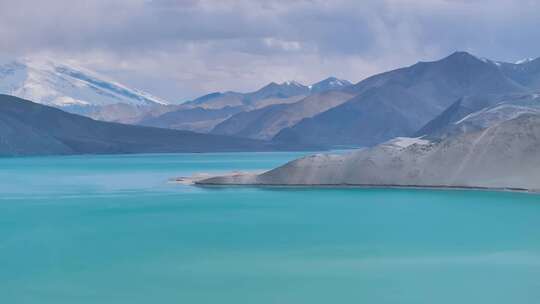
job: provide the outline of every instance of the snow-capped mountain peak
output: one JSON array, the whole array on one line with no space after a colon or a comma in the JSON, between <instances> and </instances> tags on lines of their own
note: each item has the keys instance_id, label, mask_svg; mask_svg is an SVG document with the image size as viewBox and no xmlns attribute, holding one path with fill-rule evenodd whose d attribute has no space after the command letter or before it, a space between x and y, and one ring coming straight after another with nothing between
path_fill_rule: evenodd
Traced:
<instances>
[{"instance_id":1,"label":"snow-capped mountain peak","mask_svg":"<svg viewBox=\"0 0 540 304\"><path fill-rule=\"evenodd\" d=\"M300 83L294 80L289 80L284 82L280 85L290 86L303 87L305 86Z\"/></svg>"},{"instance_id":2,"label":"snow-capped mountain peak","mask_svg":"<svg viewBox=\"0 0 540 304\"><path fill-rule=\"evenodd\" d=\"M349 81L336 78L337 77L329 77L325 79L314 84L310 86L310 90L313 92L321 92L325 91L338 89L351 85Z\"/></svg>"},{"instance_id":3,"label":"snow-capped mountain peak","mask_svg":"<svg viewBox=\"0 0 540 304\"><path fill-rule=\"evenodd\" d=\"M164 100L142 91L130 88L89 70L79 67L42 58L22 58L0 63L0 93L12 95L40 103L58 107L75 106L101 106L121 103L133 105L144 105L167 104Z\"/></svg>"}]
</instances>

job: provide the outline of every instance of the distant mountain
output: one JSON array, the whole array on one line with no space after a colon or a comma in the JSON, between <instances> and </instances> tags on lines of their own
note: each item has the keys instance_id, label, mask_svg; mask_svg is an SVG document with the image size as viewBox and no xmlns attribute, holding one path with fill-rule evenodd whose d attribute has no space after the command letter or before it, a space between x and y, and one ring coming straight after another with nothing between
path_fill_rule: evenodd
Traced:
<instances>
[{"instance_id":1,"label":"distant mountain","mask_svg":"<svg viewBox=\"0 0 540 304\"><path fill-rule=\"evenodd\" d=\"M215 126L233 115L242 111L242 107L233 107L227 106L219 109L208 109L199 107L189 108L183 108L173 111L168 112L156 117L150 117L138 122L139 125L149 126L182 130L186 130L205 133L210 132Z\"/></svg>"},{"instance_id":2,"label":"distant mountain","mask_svg":"<svg viewBox=\"0 0 540 304\"><path fill-rule=\"evenodd\" d=\"M0 155L35 155L58 154L148 153L173 152L204 152L227 151L261 151L281 149L279 146L260 141L225 136L201 134L185 131L180 131L96 121L89 118L64 112L58 109L42 105L7 95L0 95Z\"/></svg>"},{"instance_id":3,"label":"distant mountain","mask_svg":"<svg viewBox=\"0 0 540 304\"><path fill-rule=\"evenodd\" d=\"M407 138L397 139L387 143L343 155L329 155L321 154L305 157L288 163L280 167L258 175L252 174L238 174L207 179L197 183L209 185L245 184L260 185L327 185L394 186L455 187L471 187L509 189L523 189L540 191L540 130L540 115L525 114L518 117L492 126L480 131L457 135L436 143L421 139Z\"/></svg>"},{"instance_id":4,"label":"distant mountain","mask_svg":"<svg viewBox=\"0 0 540 304\"><path fill-rule=\"evenodd\" d=\"M330 77L325 79L310 86L309 87L311 93L318 93L333 90L339 90L341 89L352 85L353 84L346 80L342 80L335 77Z\"/></svg>"},{"instance_id":5,"label":"distant mountain","mask_svg":"<svg viewBox=\"0 0 540 304\"><path fill-rule=\"evenodd\" d=\"M529 58L515 63L510 63L483 59L485 62L496 66L498 70L508 78L522 86L527 88L525 91L532 93L508 94L485 94L464 96L460 98L452 104L444 111L416 132L415 136L424 136L430 138L444 138L455 134L468 132L480 129L508 120L512 119L524 113L537 113L540 106L540 58L534 59Z\"/></svg>"},{"instance_id":6,"label":"distant mountain","mask_svg":"<svg viewBox=\"0 0 540 304\"><path fill-rule=\"evenodd\" d=\"M496 64L505 75L513 80L518 83L526 87L535 89L540 91L540 57L535 59L530 59L519 61L516 63L511 63L497 62Z\"/></svg>"},{"instance_id":7,"label":"distant mountain","mask_svg":"<svg viewBox=\"0 0 540 304\"><path fill-rule=\"evenodd\" d=\"M233 118L225 125L239 125L235 127L219 127L215 133L234 134L244 134L240 129L247 125L249 120L260 113L269 113L285 106L273 107L278 105L293 104L302 100L308 96L334 90L339 90L351 84L347 81L331 77L308 87L295 81L287 81L280 84L273 82L253 92L247 93L230 92L221 93L217 92L208 94L180 105L176 110L168 111L161 115L154 115L150 117L144 117L135 122L138 124L185 130L191 130L201 132L209 132L219 124L230 118ZM266 139L271 135L280 130L269 126L277 131L264 132L262 125L259 132L254 131L247 137ZM290 123L284 123L288 118L278 118L279 114L271 116L280 121L271 122L268 114L266 124L290 126ZM309 117L315 114L307 111L306 114L298 113L298 117ZM243 115L235 118L230 117L237 113ZM236 119L245 120L245 122L235 123ZM191 114L195 119L189 118ZM330 105L334 101L329 100ZM316 104L312 109L317 108Z\"/></svg>"},{"instance_id":8,"label":"distant mountain","mask_svg":"<svg viewBox=\"0 0 540 304\"><path fill-rule=\"evenodd\" d=\"M182 104L185 107L198 107L206 109L220 109L226 107L235 107L244 106L244 94L236 92L228 92L222 93L218 92L214 92L200 97Z\"/></svg>"},{"instance_id":9,"label":"distant mountain","mask_svg":"<svg viewBox=\"0 0 540 304\"><path fill-rule=\"evenodd\" d=\"M231 135L259 139L270 139L283 129L294 125L303 119L310 117L334 107L344 102L353 97L353 95L338 91L325 91L325 92L313 94L295 103L281 104L272 105L258 109L239 113L218 124L211 132L215 134Z\"/></svg>"},{"instance_id":10,"label":"distant mountain","mask_svg":"<svg viewBox=\"0 0 540 304\"><path fill-rule=\"evenodd\" d=\"M289 81L279 84L273 82L263 87L256 91L248 93L229 92L221 93L218 92L205 95L194 100L182 104L187 107L199 107L207 109L218 109L226 107L242 107L247 110L259 108L274 104L295 102L309 94L309 88L295 81Z\"/></svg>"},{"instance_id":11,"label":"distant mountain","mask_svg":"<svg viewBox=\"0 0 540 304\"><path fill-rule=\"evenodd\" d=\"M438 116L416 132L415 136L421 136L425 138L436 139L445 138L453 135L480 130L505 121L513 119L523 114L536 114L540 113L540 94L536 93L534 94L492 95L468 96L461 98Z\"/></svg>"},{"instance_id":12,"label":"distant mountain","mask_svg":"<svg viewBox=\"0 0 540 304\"><path fill-rule=\"evenodd\" d=\"M293 103L305 97L305 91L302 86L294 82L280 84L272 83L252 93L244 93L230 92L220 93L218 92L205 95L194 100L182 104L175 110L166 112L161 115L156 115L149 117L143 117L136 123L142 125L183 130L190 130L200 132L209 132L217 125L235 114L277 104Z\"/></svg>"},{"instance_id":13,"label":"distant mountain","mask_svg":"<svg viewBox=\"0 0 540 304\"><path fill-rule=\"evenodd\" d=\"M310 118L306 118L292 127L281 130L272 140L285 143L294 142L315 142L337 147L347 147L370 146L393 138L410 134L417 130L420 126L418 122L435 115L437 111L432 109L416 105L417 99L409 91L393 87L389 87L385 89L373 89L351 99L344 103ZM400 102L398 106L394 104L396 100Z\"/></svg>"},{"instance_id":14,"label":"distant mountain","mask_svg":"<svg viewBox=\"0 0 540 304\"><path fill-rule=\"evenodd\" d=\"M63 63L41 58L22 58L9 61L0 62L0 94L8 94L42 104L56 107L66 111L102 120L129 123L133 123L154 112L162 112L170 110L165 101L148 93L128 87L86 69Z\"/></svg>"},{"instance_id":15,"label":"distant mountain","mask_svg":"<svg viewBox=\"0 0 540 304\"><path fill-rule=\"evenodd\" d=\"M94 72L78 67L45 59L31 58L24 58L0 63L0 93L16 96L46 105L58 107L81 106L101 106L119 103L134 105L152 105L167 104L167 102L161 99L139 90L133 89L105 78Z\"/></svg>"},{"instance_id":16,"label":"distant mountain","mask_svg":"<svg viewBox=\"0 0 540 304\"><path fill-rule=\"evenodd\" d=\"M223 93L217 92L208 94L183 104L177 109L169 113L141 119L136 123L143 125L149 125L167 128L208 132L226 120L233 119L216 129L215 134L237 134L254 138L268 139L269 134L273 135L283 127L292 125L288 120L291 115L285 114L287 117L280 118L277 110L289 108L283 105L296 103L311 95L332 91L340 90L350 85L350 82L331 77L310 86L306 86L295 81L287 81L280 84L273 82L253 92L248 93L228 92ZM271 112L277 114L271 115L265 114L265 124L270 126L265 127L261 125L258 131L243 132L241 129L247 126L252 118ZM314 105L311 112L299 113L295 116L302 118L312 116L319 111L312 112L318 106ZM272 128L268 133L262 129ZM187 117L193 114L196 120ZM230 117L237 113L241 116ZM297 123L294 118L290 122ZM329 104L333 102L330 97ZM325 110L324 105L321 110ZM277 121L272 121L272 117Z\"/></svg>"},{"instance_id":17,"label":"distant mountain","mask_svg":"<svg viewBox=\"0 0 540 304\"><path fill-rule=\"evenodd\" d=\"M288 98L294 96L305 95L309 95L310 91L308 87L299 83L295 81L287 81L280 84L273 82L254 92L246 94L245 97L246 102L249 104L265 99L270 98Z\"/></svg>"},{"instance_id":18,"label":"distant mountain","mask_svg":"<svg viewBox=\"0 0 540 304\"><path fill-rule=\"evenodd\" d=\"M216 92L202 96L192 101L187 102L183 104L184 106L199 107L210 109L215 109L222 108L227 106L232 107L242 106L249 110L256 109L271 105L285 103L293 103L311 94L334 90L339 90L351 85L350 82L332 77L326 79L309 86L304 85L296 81L287 81L280 83L272 82L254 92L244 93L233 92L231 91L223 93Z\"/></svg>"},{"instance_id":19,"label":"distant mountain","mask_svg":"<svg viewBox=\"0 0 540 304\"><path fill-rule=\"evenodd\" d=\"M115 122L127 124L138 124L144 120L148 120L166 113L179 109L182 106L176 105L152 105L148 106L138 105L132 105L124 103L118 103L114 104L101 106L74 106L59 108L72 113L82 115L98 120L110 122Z\"/></svg>"},{"instance_id":20,"label":"distant mountain","mask_svg":"<svg viewBox=\"0 0 540 304\"><path fill-rule=\"evenodd\" d=\"M330 145L369 146L400 136L409 136L441 113L459 98L476 95L522 93L530 92L533 81L518 81L518 76L510 76L501 63L478 58L465 52L457 52L441 60L432 62L420 62L412 66L391 71L373 76L343 90L357 96L349 101L311 118L304 119L293 127L284 129L273 138L280 142L300 142ZM535 75L532 71L527 75Z\"/></svg>"}]
</instances>

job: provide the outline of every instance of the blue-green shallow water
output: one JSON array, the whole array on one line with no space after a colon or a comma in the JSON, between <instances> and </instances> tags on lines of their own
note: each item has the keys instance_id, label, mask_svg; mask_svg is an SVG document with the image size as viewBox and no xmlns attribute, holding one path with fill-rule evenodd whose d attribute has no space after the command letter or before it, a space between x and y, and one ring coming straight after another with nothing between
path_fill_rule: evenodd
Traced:
<instances>
[{"instance_id":1,"label":"blue-green shallow water","mask_svg":"<svg viewBox=\"0 0 540 304\"><path fill-rule=\"evenodd\" d=\"M254 170L270 168L302 154L296 153L232 153L226 154L151 155L56 157L0 159L0 303L341 303L540 303L540 196L520 193L393 189L359 189L199 188L167 183L168 178L203 171Z\"/></svg>"}]
</instances>

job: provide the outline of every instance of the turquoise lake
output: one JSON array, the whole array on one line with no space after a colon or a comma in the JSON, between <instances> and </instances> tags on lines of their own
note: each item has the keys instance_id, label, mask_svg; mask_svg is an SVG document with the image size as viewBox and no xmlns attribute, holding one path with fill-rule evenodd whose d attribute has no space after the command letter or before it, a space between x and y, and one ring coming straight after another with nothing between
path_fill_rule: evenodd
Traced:
<instances>
[{"instance_id":1,"label":"turquoise lake","mask_svg":"<svg viewBox=\"0 0 540 304\"><path fill-rule=\"evenodd\" d=\"M168 183L169 178L203 172L268 169L302 155L302 153L225 153L218 154L129 155L9 158L0 159L0 303L258 303L415 303L540 303L540 195L504 192L395 189L315 189L235 187L231 188L203 188Z\"/></svg>"}]
</instances>

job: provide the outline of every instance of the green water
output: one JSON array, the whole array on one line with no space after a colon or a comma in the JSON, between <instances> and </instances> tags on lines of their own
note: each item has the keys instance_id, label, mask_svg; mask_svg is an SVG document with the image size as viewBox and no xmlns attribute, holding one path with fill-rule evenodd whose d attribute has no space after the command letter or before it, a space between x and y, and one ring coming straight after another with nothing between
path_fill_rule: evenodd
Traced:
<instances>
[{"instance_id":1,"label":"green water","mask_svg":"<svg viewBox=\"0 0 540 304\"><path fill-rule=\"evenodd\" d=\"M168 178L193 173L270 168L302 154L295 153L232 153L221 154L53 157L0 159L0 303L356 303L540 303L540 196L520 193L465 191L358 189L199 188L168 183Z\"/></svg>"}]
</instances>

